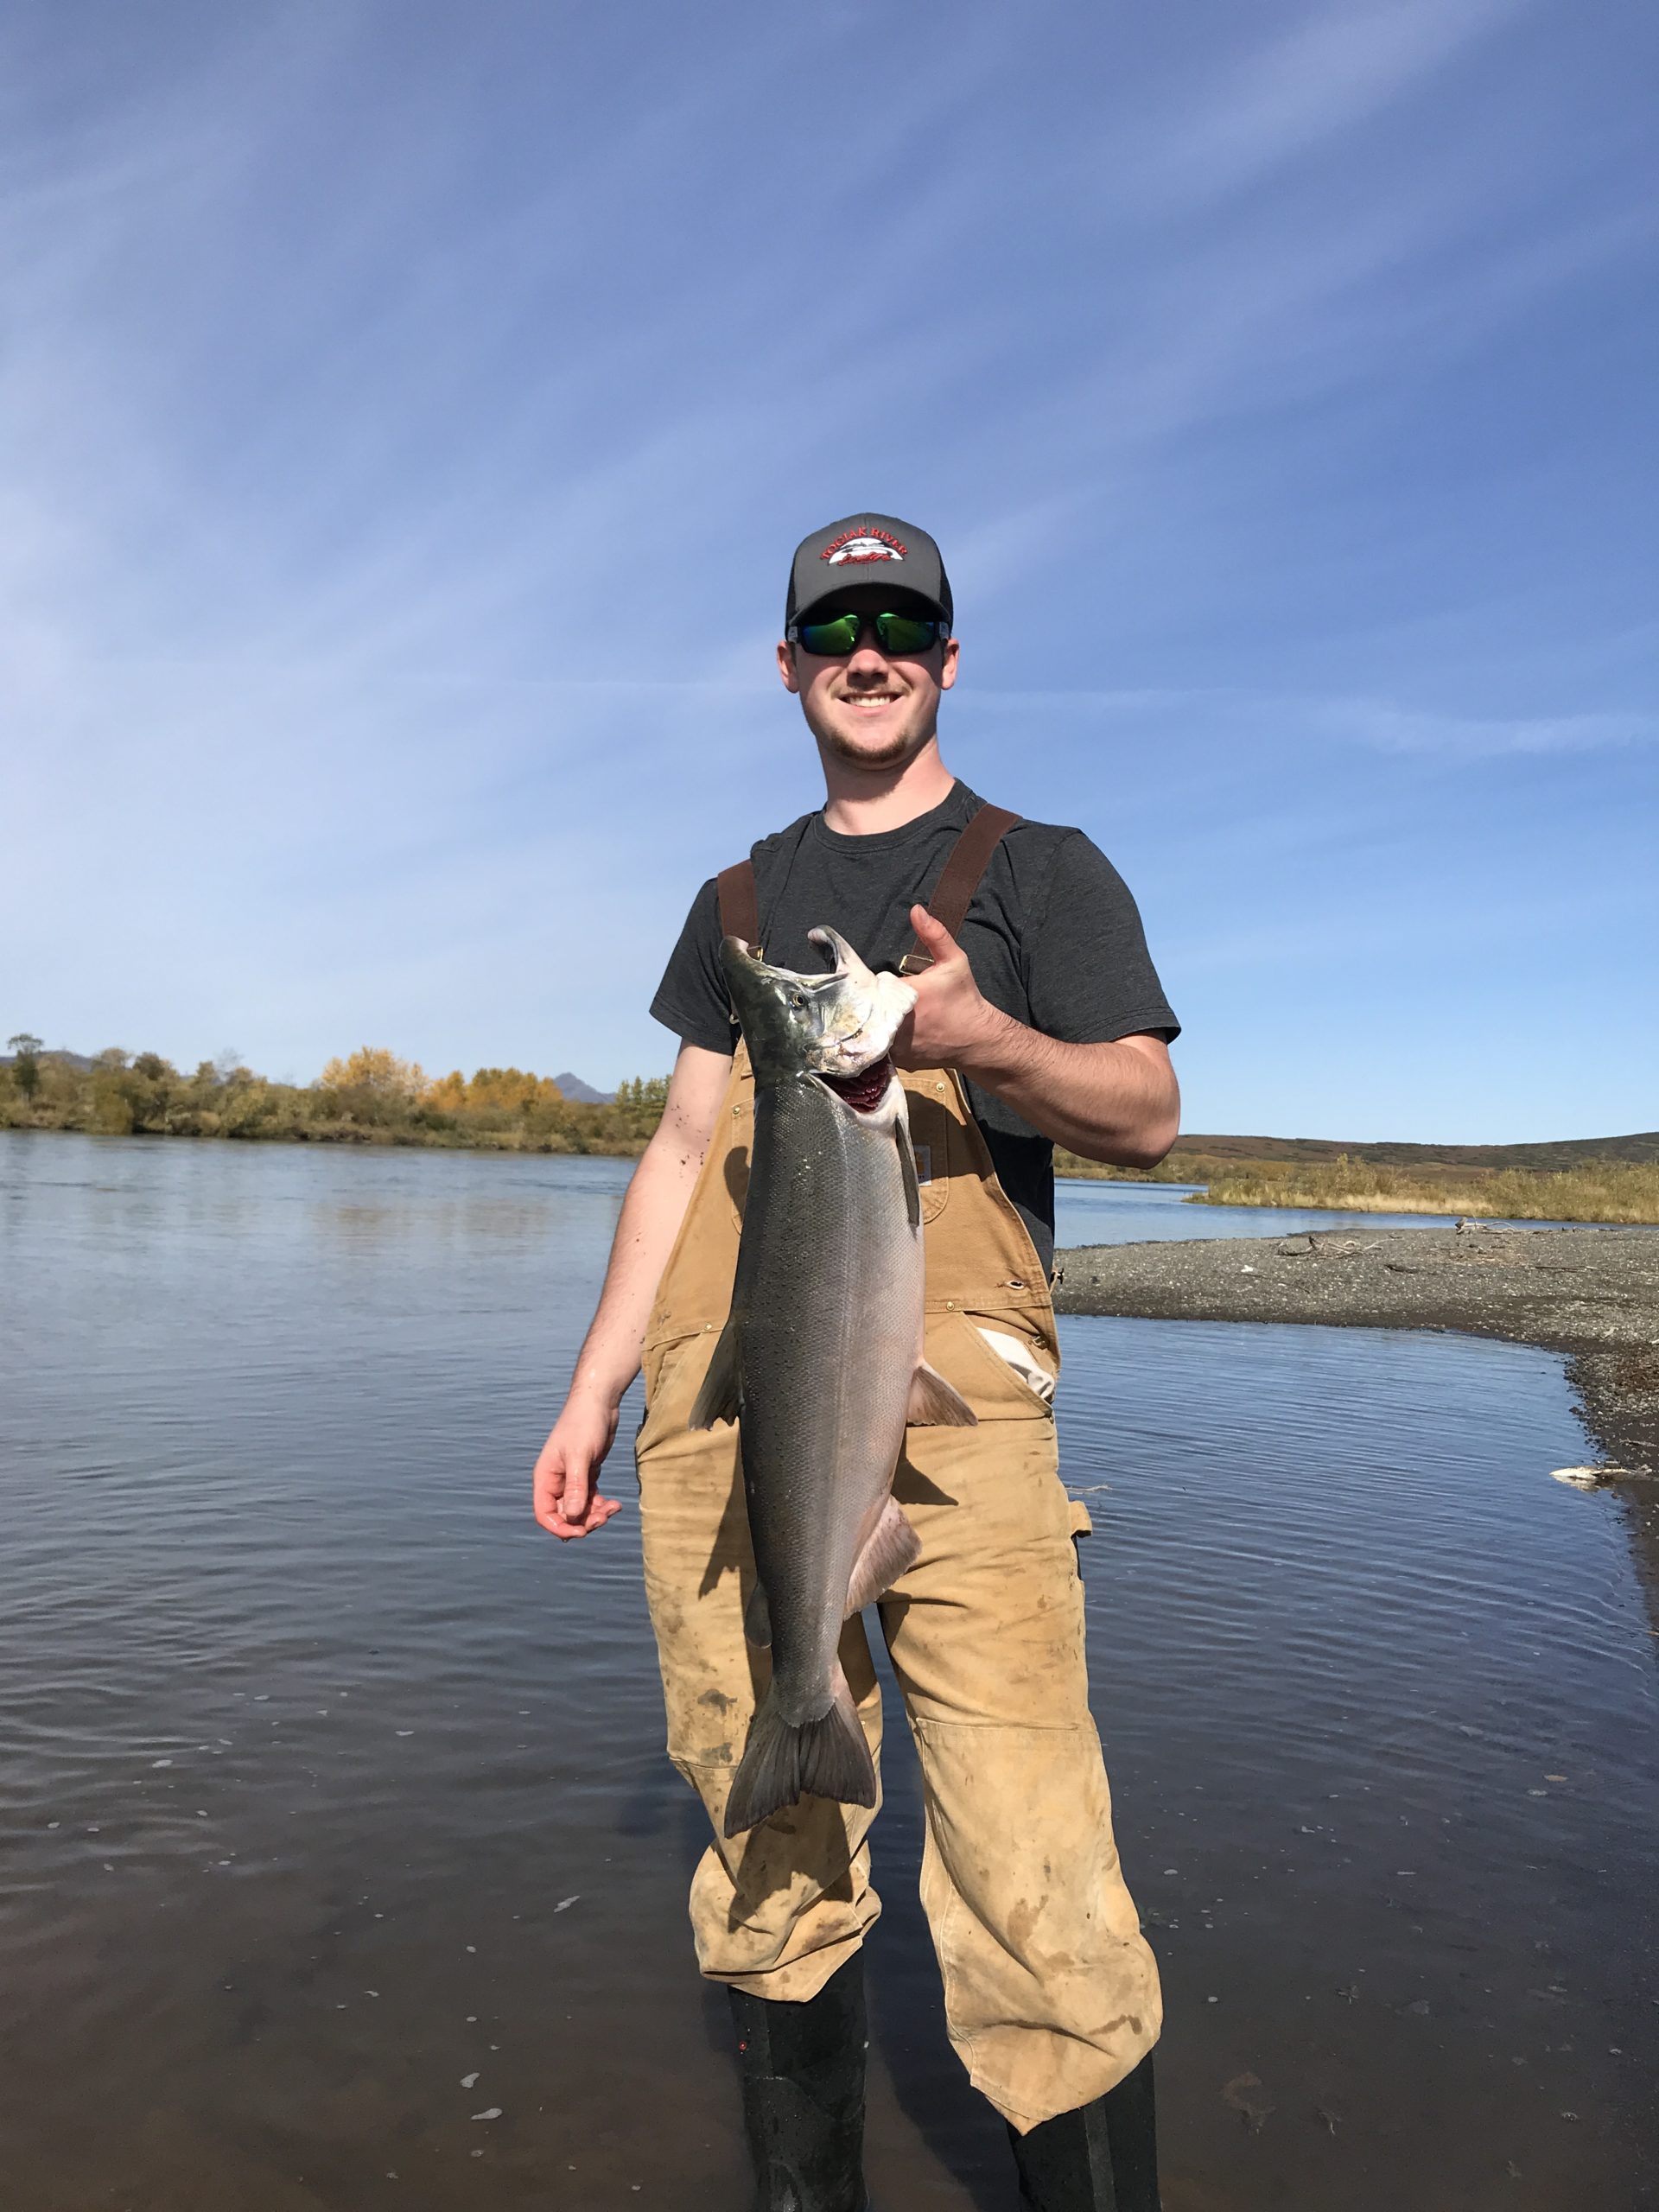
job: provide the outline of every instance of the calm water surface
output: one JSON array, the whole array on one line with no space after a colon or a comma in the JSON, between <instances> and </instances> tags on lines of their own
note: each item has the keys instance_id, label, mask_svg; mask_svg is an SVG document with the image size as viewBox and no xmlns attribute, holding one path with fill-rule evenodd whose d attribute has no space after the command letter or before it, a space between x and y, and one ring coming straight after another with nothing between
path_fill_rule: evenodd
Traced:
<instances>
[{"instance_id":1,"label":"calm water surface","mask_svg":"<svg viewBox=\"0 0 1659 2212\"><path fill-rule=\"evenodd\" d=\"M593 1542L562 1550L530 1522L525 1478L593 1301L626 1164L0 1135L0 2124L8 2212L371 2212L371 2208L742 2206L742 2164L721 2003L693 1972L683 1898L702 1815L661 1755L662 1713L630 1512ZM1654 1892L1659 1754L1654 1651L1614 1502L1547 1479L1587 1452L1556 1360L1510 1345L1404 1333L1077 1320L1063 1323L1065 1472L1095 1514L1084 1554L1095 1688L1128 1872L1165 1970L1171 2017L1159 2065L1172 2212L1472 2212L1653 2205ZM1005 2146L949 2054L915 1891L920 1819L913 1778L896 1756L876 1847L887 1912L870 1946L874 2025L870 2177L885 2207L1011 2207ZM1066 1186L1062 1242L1332 1224L1182 1206L1169 1191Z\"/></svg>"},{"instance_id":2,"label":"calm water surface","mask_svg":"<svg viewBox=\"0 0 1659 2212\"><path fill-rule=\"evenodd\" d=\"M1383 1214L1294 1208L1211 1206L1188 1201L1203 1186L1136 1185L1067 1179L1057 1184L1057 1241L1059 1245L1274 1236L1336 1230L1363 1230L1368 1235L1387 1228L1448 1225L1455 1215ZM1541 1221L1483 1223L1483 1226L1537 1228L1577 1225Z\"/></svg>"}]
</instances>

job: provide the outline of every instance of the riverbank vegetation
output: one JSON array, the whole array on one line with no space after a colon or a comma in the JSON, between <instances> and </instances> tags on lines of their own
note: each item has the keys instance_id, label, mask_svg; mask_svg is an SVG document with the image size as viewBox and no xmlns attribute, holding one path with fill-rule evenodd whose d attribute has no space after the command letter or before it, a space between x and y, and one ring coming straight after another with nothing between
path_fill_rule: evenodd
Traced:
<instances>
[{"instance_id":1,"label":"riverbank vegetation","mask_svg":"<svg viewBox=\"0 0 1659 2212\"><path fill-rule=\"evenodd\" d=\"M19 1033L0 1072L0 1127L164 1135L637 1156L662 1117L667 1079L639 1077L621 1085L613 1100L594 1104L565 1097L554 1079L508 1066L433 1077L386 1048L365 1047L327 1063L316 1080L305 1086L271 1081L226 1057L184 1074L160 1055L109 1050L91 1059L44 1051L35 1036ZM1058 1148L1054 1167L1060 1177L1194 1187L1191 1204L1595 1223L1659 1224L1659 1132L1627 1137L1507 1147L1382 1144L1351 1152L1323 1141L1200 1136L1185 1140L1166 1160L1147 1170L1109 1167Z\"/></svg>"},{"instance_id":2,"label":"riverbank vegetation","mask_svg":"<svg viewBox=\"0 0 1659 2212\"><path fill-rule=\"evenodd\" d=\"M1059 1179L1166 1185L1203 1185L1217 1171L1220 1163L1212 1157L1177 1150L1151 1169L1127 1168L1095 1161L1057 1146L1053 1156L1054 1173Z\"/></svg>"},{"instance_id":3,"label":"riverbank vegetation","mask_svg":"<svg viewBox=\"0 0 1659 2212\"><path fill-rule=\"evenodd\" d=\"M32 1039L29 1049L0 1070L0 1126L107 1134L410 1146L632 1156L639 1153L662 1116L666 1078L638 1078L622 1084L613 1100L594 1104L567 1099L551 1079L513 1068L482 1068L469 1077L457 1071L435 1079L385 1048L365 1047L328 1063L316 1081L306 1086L275 1082L230 1060L205 1061L187 1075L158 1054L109 1049L88 1062L41 1052Z\"/></svg>"},{"instance_id":4,"label":"riverbank vegetation","mask_svg":"<svg viewBox=\"0 0 1659 2212\"><path fill-rule=\"evenodd\" d=\"M1550 1167L1469 1166L1455 1159L1408 1166L1388 1166L1356 1153L1313 1159L1232 1156L1178 1150L1151 1171L1117 1169L1056 1150L1056 1173L1065 1178L1196 1185L1189 1204L1452 1216L1484 1218L1640 1224L1659 1223L1659 1160L1611 1157L1600 1147L1574 1165Z\"/></svg>"},{"instance_id":5,"label":"riverbank vegetation","mask_svg":"<svg viewBox=\"0 0 1659 2212\"><path fill-rule=\"evenodd\" d=\"M1217 1163L1201 1203L1239 1206L1310 1208L1376 1213L1455 1214L1471 1217L1633 1224L1659 1223L1659 1164L1601 1160L1554 1172L1518 1169L1431 1173L1390 1168L1344 1154L1327 1165Z\"/></svg>"}]
</instances>

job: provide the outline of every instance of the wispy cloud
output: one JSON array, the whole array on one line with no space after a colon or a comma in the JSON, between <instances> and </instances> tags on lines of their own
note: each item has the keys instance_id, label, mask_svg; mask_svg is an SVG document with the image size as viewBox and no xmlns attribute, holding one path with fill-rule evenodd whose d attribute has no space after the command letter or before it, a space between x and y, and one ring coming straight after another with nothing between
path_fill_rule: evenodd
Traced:
<instances>
[{"instance_id":1,"label":"wispy cloud","mask_svg":"<svg viewBox=\"0 0 1659 2212\"><path fill-rule=\"evenodd\" d=\"M711 21L505 9L467 22L381 3L217 14L170 0L143 16L96 0L89 16L26 5L0 40L0 277L8 300L0 469L0 925L14 1023L194 1055L232 1034L254 1058L300 1071L368 1034L436 1063L514 1058L615 1077L667 1056L642 1009L696 881L813 798L810 752L767 664L793 537L863 500L918 516L944 539L969 641L950 742L980 787L1093 827L1122 861L1174 952L1227 939L1268 854L1285 898L1339 903L1338 852L1384 832L1395 880L1434 876L1433 841L1411 828L1423 784L1491 819L1510 861L1593 873L1629 833L1659 710L1643 658L1644 517L1624 451L1649 402L1633 368L1655 203L1624 18L1551 0L1440 0L1116 17L1041 1L1021 16L969 0L893 104L848 96L853 66L824 67L821 29L746 3ZM1210 1056L1231 1021L1194 956L1183 1050L1214 1125L1241 1067ZM1264 1020L1294 988L1295 911L1264 918L1262 960L1235 966ZM1539 925L1529 959L1588 964L1582 934ZM1481 1091L1475 1060L1443 1079Z\"/></svg>"},{"instance_id":2,"label":"wispy cloud","mask_svg":"<svg viewBox=\"0 0 1659 2212\"><path fill-rule=\"evenodd\" d=\"M1340 140L1349 146L1367 124L1421 91L1424 83L1516 20L1525 0L1392 0L1392 5L1306 8L1269 25L1257 48L1214 71L1198 88L1181 124L1149 153L1151 182L1182 200L1222 200L1273 177Z\"/></svg>"},{"instance_id":3,"label":"wispy cloud","mask_svg":"<svg viewBox=\"0 0 1659 2212\"><path fill-rule=\"evenodd\" d=\"M1272 739L1283 749L1300 745L1328 748L1332 740L1394 752L1433 753L1471 761L1512 754L1539 755L1659 743L1659 712L1590 713L1569 715L1472 716L1427 709L1379 699L1215 689L1020 690L982 690L962 702L962 710L976 718L1096 722L1120 732L1184 728L1217 739Z\"/></svg>"},{"instance_id":4,"label":"wispy cloud","mask_svg":"<svg viewBox=\"0 0 1659 2212\"><path fill-rule=\"evenodd\" d=\"M1446 753L1470 760L1564 753L1580 753L1610 747L1651 745L1659 741L1659 714L1586 714L1554 716L1477 717L1414 711L1373 701L1333 702L1322 711L1332 730L1391 751Z\"/></svg>"}]
</instances>

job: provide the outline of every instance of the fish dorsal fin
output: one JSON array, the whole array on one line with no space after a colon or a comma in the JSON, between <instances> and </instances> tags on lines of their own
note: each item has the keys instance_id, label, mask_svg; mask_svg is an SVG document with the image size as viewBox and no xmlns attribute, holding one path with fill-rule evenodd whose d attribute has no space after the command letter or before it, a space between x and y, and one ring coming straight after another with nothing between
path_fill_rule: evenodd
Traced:
<instances>
[{"instance_id":1,"label":"fish dorsal fin","mask_svg":"<svg viewBox=\"0 0 1659 2212\"><path fill-rule=\"evenodd\" d=\"M717 1341L711 1362L690 1415L687 1427L694 1430L708 1430L719 1421L735 1421L740 1418L741 1395L734 1320L728 1319Z\"/></svg>"},{"instance_id":2,"label":"fish dorsal fin","mask_svg":"<svg viewBox=\"0 0 1659 2212\"><path fill-rule=\"evenodd\" d=\"M772 1641L769 1605L764 1585L757 1580L745 1609L743 1626L745 1638L748 1643L760 1649L769 1648Z\"/></svg>"},{"instance_id":3,"label":"fish dorsal fin","mask_svg":"<svg viewBox=\"0 0 1659 2212\"><path fill-rule=\"evenodd\" d=\"M880 1597L909 1568L919 1555L920 1542L914 1529L895 1500L889 1497L873 1532L861 1551L851 1576L846 1610L849 1618Z\"/></svg>"},{"instance_id":4,"label":"fish dorsal fin","mask_svg":"<svg viewBox=\"0 0 1659 2212\"><path fill-rule=\"evenodd\" d=\"M956 1389L925 1361L918 1365L912 1380L906 1420L909 1425L968 1427L977 1426L977 1415Z\"/></svg>"},{"instance_id":5,"label":"fish dorsal fin","mask_svg":"<svg viewBox=\"0 0 1659 2212\"><path fill-rule=\"evenodd\" d=\"M894 1128L909 1224L913 1230L922 1224L918 1181L913 1149L906 1118L902 1115L895 1120Z\"/></svg>"}]
</instances>

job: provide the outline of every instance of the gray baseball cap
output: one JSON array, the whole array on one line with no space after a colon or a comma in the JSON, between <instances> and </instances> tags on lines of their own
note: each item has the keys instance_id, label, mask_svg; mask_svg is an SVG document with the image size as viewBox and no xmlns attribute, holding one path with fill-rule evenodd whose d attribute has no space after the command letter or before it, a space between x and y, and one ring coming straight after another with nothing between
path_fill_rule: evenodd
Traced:
<instances>
[{"instance_id":1,"label":"gray baseball cap","mask_svg":"<svg viewBox=\"0 0 1659 2212\"><path fill-rule=\"evenodd\" d=\"M836 521L807 536L797 549L791 566L785 610L785 630L806 617L816 605L855 583L879 583L928 602L950 626L954 617L950 587L937 543L928 533L896 518L865 511Z\"/></svg>"}]
</instances>

